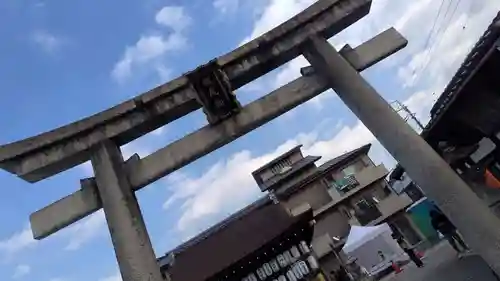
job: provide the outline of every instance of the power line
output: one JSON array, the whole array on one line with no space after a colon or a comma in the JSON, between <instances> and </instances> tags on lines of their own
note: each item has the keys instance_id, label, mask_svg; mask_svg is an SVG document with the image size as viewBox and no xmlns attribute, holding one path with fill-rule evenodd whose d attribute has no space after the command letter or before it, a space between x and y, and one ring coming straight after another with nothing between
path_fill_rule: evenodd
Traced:
<instances>
[{"instance_id":1,"label":"power line","mask_svg":"<svg viewBox=\"0 0 500 281\"><path fill-rule=\"evenodd\" d=\"M424 65L418 73L414 85L416 85L421 78L423 74L427 69L429 65L432 60L433 54L434 56L435 47L438 47L441 43L443 39L445 33L446 34L456 12L462 0L458 0L455 5L453 9L452 13L448 20L446 24L441 26L438 30L436 34L436 36L439 34L443 27L445 27L444 31L442 32L440 37L437 39L438 41L430 47L428 53L427 51L428 57L423 61L425 61ZM445 19L449 12L453 2L453 1L454 0L450 1L443 18Z\"/></svg>"},{"instance_id":2,"label":"power line","mask_svg":"<svg viewBox=\"0 0 500 281\"><path fill-rule=\"evenodd\" d=\"M426 49L430 42L430 40L435 29L439 16L441 13L442 9L444 6L445 0L442 0L440 5L436 16L434 19L434 21L431 29L430 30L427 38L424 45L424 49Z\"/></svg>"},{"instance_id":3,"label":"power line","mask_svg":"<svg viewBox=\"0 0 500 281\"><path fill-rule=\"evenodd\" d=\"M435 42L429 47L427 44L424 48L425 54L424 63L422 67L417 71L415 71L416 73L416 77L414 85L416 85L419 81L422 75L426 69L431 59L433 52L435 46L436 46ZM447 5L446 10L443 17L443 23L444 23L449 12L452 4L454 0L450 0ZM437 35L438 37L444 25L440 25L438 29L435 34ZM448 25L450 23L451 19L448 21ZM436 39L439 40L440 38Z\"/></svg>"}]
</instances>

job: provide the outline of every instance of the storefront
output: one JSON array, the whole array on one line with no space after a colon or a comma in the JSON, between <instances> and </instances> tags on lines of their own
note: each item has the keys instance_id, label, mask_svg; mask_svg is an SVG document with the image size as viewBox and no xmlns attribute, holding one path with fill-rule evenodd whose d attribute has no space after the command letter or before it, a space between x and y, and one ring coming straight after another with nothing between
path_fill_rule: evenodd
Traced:
<instances>
[{"instance_id":1,"label":"storefront","mask_svg":"<svg viewBox=\"0 0 500 281\"><path fill-rule=\"evenodd\" d=\"M314 280L320 272L319 265L310 248L309 244L311 240L312 230L309 225L300 223L295 225L259 249L215 275L207 280L214 281L230 280L253 281L274 281L272 280L285 281Z\"/></svg>"}]
</instances>

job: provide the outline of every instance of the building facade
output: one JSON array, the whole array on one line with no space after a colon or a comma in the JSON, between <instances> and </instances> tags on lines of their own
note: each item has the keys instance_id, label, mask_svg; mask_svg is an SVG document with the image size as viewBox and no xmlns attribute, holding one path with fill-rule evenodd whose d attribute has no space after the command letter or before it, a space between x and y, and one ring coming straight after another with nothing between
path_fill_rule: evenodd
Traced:
<instances>
[{"instance_id":1,"label":"building facade","mask_svg":"<svg viewBox=\"0 0 500 281\"><path fill-rule=\"evenodd\" d=\"M327 280L334 281L331 273L339 270L340 264L348 258L340 251L348 235L351 225L374 225L388 221L395 231L401 233L412 244L418 243L420 238L406 219L404 209L412 203L408 196L399 196L390 189L385 179L388 173L387 169L382 165L375 165L367 154L372 145L366 145L328 161L321 165L316 164L320 156L302 155L301 146L295 147L252 173L257 185L265 196L246 207L187 242L174 249L158 260L163 273L174 281L180 280L201 281L237 280L250 281L283 280L291 281L300 280L315 280L321 273ZM300 275L299 264L302 264L303 272L309 273ZM309 246L310 253L305 252Z\"/></svg>"},{"instance_id":2,"label":"building facade","mask_svg":"<svg viewBox=\"0 0 500 281\"><path fill-rule=\"evenodd\" d=\"M421 242L421 236L406 215L405 208L412 204L411 198L405 194L399 195L392 191L385 179L389 171L382 165L375 165L367 155L371 145L366 145L330 160L319 166L315 163L322 158L318 156L302 155L301 146L295 147L252 173L255 180L261 190L268 193L286 208L292 211L306 204L312 208L315 222L312 246L318 258L325 273L337 270L339 251L349 232L351 225L370 226L388 222L392 230L404 236L412 245Z\"/></svg>"},{"instance_id":3,"label":"building facade","mask_svg":"<svg viewBox=\"0 0 500 281\"><path fill-rule=\"evenodd\" d=\"M268 281L277 280L284 281L313 280L320 272L319 267L310 247L313 231L312 221L313 217L312 209L306 206L292 214L281 205L275 203L267 197L258 200L188 241L169 252L158 260L162 272L167 280L180 281L184 280L195 281Z\"/></svg>"}]
</instances>

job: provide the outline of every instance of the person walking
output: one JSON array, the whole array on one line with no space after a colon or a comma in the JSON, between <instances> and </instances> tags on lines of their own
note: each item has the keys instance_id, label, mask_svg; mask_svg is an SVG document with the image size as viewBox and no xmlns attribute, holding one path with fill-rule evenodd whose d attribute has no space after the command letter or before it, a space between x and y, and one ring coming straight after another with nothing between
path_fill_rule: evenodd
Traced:
<instances>
[{"instance_id":1,"label":"person walking","mask_svg":"<svg viewBox=\"0 0 500 281\"><path fill-rule=\"evenodd\" d=\"M455 226L454 226L442 212L435 210L430 210L431 223L433 228L444 236L450 244L460 257L465 253L470 252L469 248L458 233Z\"/></svg>"},{"instance_id":2,"label":"person walking","mask_svg":"<svg viewBox=\"0 0 500 281\"><path fill-rule=\"evenodd\" d=\"M425 267L424 266L424 264L420 257L416 254L414 249L410 247L408 243L406 241L402 236L400 236L396 238L396 240L399 245L403 250L409 257L414 264L419 268Z\"/></svg>"}]
</instances>

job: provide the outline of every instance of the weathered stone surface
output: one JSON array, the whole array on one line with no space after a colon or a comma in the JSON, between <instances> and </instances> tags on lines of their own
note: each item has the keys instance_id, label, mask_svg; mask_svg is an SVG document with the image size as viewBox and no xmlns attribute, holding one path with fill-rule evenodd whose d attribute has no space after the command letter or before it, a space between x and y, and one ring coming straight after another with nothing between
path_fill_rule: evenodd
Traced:
<instances>
[{"instance_id":1,"label":"weathered stone surface","mask_svg":"<svg viewBox=\"0 0 500 281\"><path fill-rule=\"evenodd\" d=\"M313 75L299 78L242 108L240 113L222 122L216 126L206 126L189 135L142 159L128 160L128 168L129 178L132 189L137 190L158 179L176 170L247 133L308 100L320 94L327 89L325 82L317 76ZM34 237L40 239L45 237L89 214L100 208L100 203L96 197L88 195L97 188L87 185L82 185L80 190L32 214L30 219ZM352 63L353 67L361 71L394 53L406 46L407 42L397 31L391 28L354 49L345 49L345 58ZM383 44L386 48L374 48Z\"/></svg>"},{"instance_id":2,"label":"weathered stone surface","mask_svg":"<svg viewBox=\"0 0 500 281\"><path fill-rule=\"evenodd\" d=\"M122 278L123 280L138 281L164 281L159 268L137 199L131 188L124 169L123 160L119 147L110 141L105 141L97 146L94 150L91 159L92 165L95 172L95 179L102 202L107 223L110 232Z\"/></svg>"},{"instance_id":3,"label":"weathered stone surface","mask_svg":"<svg viewBox=\"0 0 500 281\"><path fill-rule=\"evenodd\" d=\"M0 167L30 182L35 182L46 178L85 162L90 158L89 150L102 141L108 139L119 145L125 144L151 131L200 108L193 90L189 85L185 76L181 76L142 95L102 112L79 121L40 135L0 147ZM258 38L217 59L222 69L228 76L234 90L291 60L300 54L300 46L310 36L315 34L328 38L341 31L367 14L371 5L371 0L320 0L293 18Z\"/></svg>"}]
</instances>

